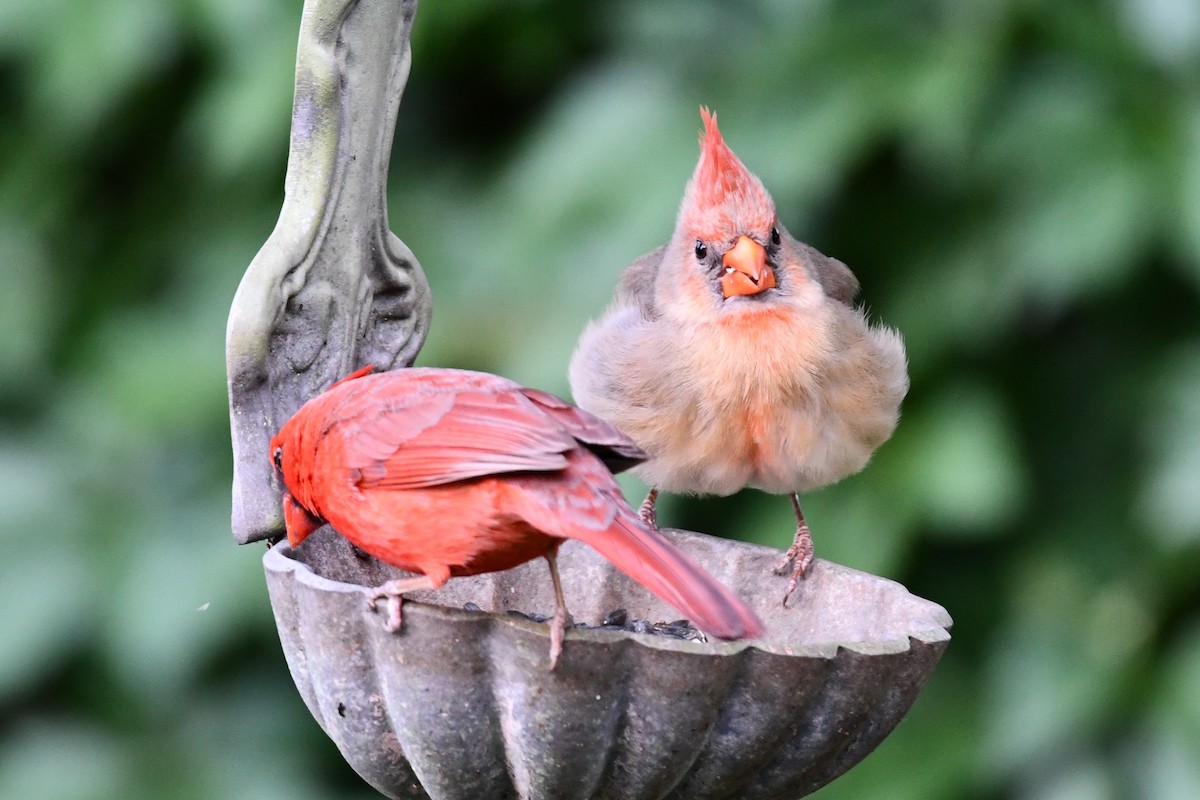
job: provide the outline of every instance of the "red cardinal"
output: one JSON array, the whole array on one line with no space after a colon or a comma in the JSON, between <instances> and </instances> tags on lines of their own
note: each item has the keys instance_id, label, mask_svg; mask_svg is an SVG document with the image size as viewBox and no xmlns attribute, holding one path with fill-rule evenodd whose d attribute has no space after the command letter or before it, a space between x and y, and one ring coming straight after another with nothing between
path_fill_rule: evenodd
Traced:
<instances>
[{"instance_id":1,"label":"red cardinal","mask_svg":"<svg viewBox=\"0 0 1200 800\"><path fill-rule=\"evenodd\" d=\"M701 629L721 639L756 638L764 632L760 620L739 598L643 523L624 500L609 468L626 468L646 457L632 441L608 424L552 396L493 375L460 370L416 368L373 374L368 366L306 403L271 441L272 456L286 486L283 503L289 543L295 546L328 520L335 530L372 556L422 576L391 581L377 588L369 604L389 599L389 631L400 629L402 593L440 587L450 577L504 570L541 556L548 560L557 600L551 631L551 669L557 663L568 618L555 559L564 538L586 542L652 592L673 605Z\"/></svg>"},{"instance_id":2,"label":"red cardinal","mask_svg":"<svg viewBox=\"0 0 1200 800\"><path fill-rule=\"evenodd\" d=\"M653 487L643 506L643 519L654 525L654 503L659 490L728 496L747 486L791 496L798 524L792 546L775 572L783 575L792 564L784 605L813 560L812 536L800 510L799 493L832 483L863 468L874 450L892 435L908 385L906 354L900 336L891 328L870 326L864 311L851 305L859 284L847 266L792 238L780 224L772 198L723 141L714 115L702 108L701 156L685 193L671 241L626 268L609 310L584 331L570 367L571 387L577 404L623 430L652 457L634 471Z\"/></svg>"}]
</instances>

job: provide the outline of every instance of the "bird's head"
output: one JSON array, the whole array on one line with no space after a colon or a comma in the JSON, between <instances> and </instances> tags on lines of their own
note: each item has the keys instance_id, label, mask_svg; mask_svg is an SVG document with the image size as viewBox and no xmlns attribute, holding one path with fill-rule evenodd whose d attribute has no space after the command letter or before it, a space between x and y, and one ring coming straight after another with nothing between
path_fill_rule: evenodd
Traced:
<instances>
[{"instance_id":1,"label":"bird's head","mask_svg":"<svg viewBox=\"0 0 1200 800\"><path fill-rule=\"evenodd\" d=\"M303 474L300 456L304 428L301 421L301 413L297 413L283 425L280 430L270 441L270 453L277 476L283 484L282 504L288 541L292 546L296 546L322 525L323 521L310 512L297 498L296 492L303 496L309 484Z\"/></svg>"},{"instance_id":2,"label":"bird's head","mask_svg":"<svg viewBox=\"0 0 1200 800\"><path fill-rule=\"evenodd\" d=\"M313 459L319 437L319 421L336 395L344 397L348 390L344 388L348 383L359 387L358 380L373 373L375 368L367 364L334 383L327 391L311 399L290 418L270 441L270 452L276 474L283 485L282 502L289 543L294 547L325 523L315 502Z\"/></svg>"},{"instance_id":3,"label":"bird's head","mask_svg":"<svg viewBox=\"0 0 1200 800\"><path fill-rule=\"evenodd\" d=\"M744 308L754 304L772 304L788 277L780 274L782 236L774 203L761 182L727 146L717 126L716 115L705 108L700 109L704 127L700 140L700 157L681 204L669 252L670 268L660 271L660 279L673 285L659 287L659 297L691 311L709 312L737 305Z\"/></svg>"}]
</instances>

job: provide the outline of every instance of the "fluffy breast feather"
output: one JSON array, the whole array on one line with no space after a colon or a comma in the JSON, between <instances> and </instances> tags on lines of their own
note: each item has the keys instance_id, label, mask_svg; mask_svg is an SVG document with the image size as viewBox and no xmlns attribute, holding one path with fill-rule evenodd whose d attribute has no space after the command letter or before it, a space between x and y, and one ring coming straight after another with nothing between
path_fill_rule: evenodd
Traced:
<instances>
[{"instance_id":1,"label":"fluffy breast feather","mask_svg":"<svg viewBox=\"0 0 1200 800\"><path fill-rule=\"evenodd\" d=\"M747 485L776 493L803 491L831 483L864 467L872 452L893 433L908 381L900 336L890 329L870 327L862 310L839 304L774 305L725 316L707 324L689 324L664 317L649 321L631 306L619 306L586 330L571 365L571 381L578 404L621 428L653 456L634 473L666 491L729 495Z\"/></svg>"}]
</instances>

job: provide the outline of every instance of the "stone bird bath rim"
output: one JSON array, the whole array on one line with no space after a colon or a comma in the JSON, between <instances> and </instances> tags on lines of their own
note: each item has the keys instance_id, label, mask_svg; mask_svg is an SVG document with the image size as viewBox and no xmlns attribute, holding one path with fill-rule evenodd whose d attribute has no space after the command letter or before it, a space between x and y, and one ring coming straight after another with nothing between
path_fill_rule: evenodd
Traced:
<instances>
[{"instance_id":1,"label":"stone bird bath rim","mask_svg":"<svg viewBox=\"0 0 1200 800\"><path fill-rule=\"evenodd\" d=\"M820 561L787 613L778 608L779 586L768 575L779 551L683 531L666 534L755 606L768 624L768 636L759 644L671 642L636 634L570 631L558 671L546 671L546 626L506 617L507 609L547 610L549 584L540 561L503 573L458 579L406 606L404 631L392 636L365 607L365 591L394 574L386 565L357 556L344 540L325 528L294 552L284 544L267 551L264 564L280 637L294 679L311 712L357 772L391 798L651 798L796 797L816 789L870 753L907 711L948 643L950 618L940 606L911 596L898 584ZM303 402L364 363L395 369L412 364L428 330L431 308L428 285L415 256L388 228L385 188L393 131L410 64L409 40L416 0L306 0L302 16L285 198L277 226L246 272L231 306L226 345L234 463L232 528L239 543L276 538L283 532L278 483L268 457L268 439ZM569 606L577 618L593 622L620 605L636 616L671 620L677 616L582 545L566 544L561 559ZM467 599L494 613L463 611Z\"/></svg>"}]
</instances>

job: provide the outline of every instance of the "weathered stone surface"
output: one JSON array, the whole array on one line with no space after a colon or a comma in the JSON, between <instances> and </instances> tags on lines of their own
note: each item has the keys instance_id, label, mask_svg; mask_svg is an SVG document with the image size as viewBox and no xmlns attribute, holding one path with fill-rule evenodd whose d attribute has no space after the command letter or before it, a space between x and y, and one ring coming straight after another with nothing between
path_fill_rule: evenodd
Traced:
<instances>
[{"instance_id":1,"label":"weathered stone surface","mask_svg":"<svg viewBox=\"0 0 1200 800\"><path fill-rule=\"evenodd\" d=\"M547 569L541 559L510 571L452 580L440 590L409 595L400 634L385 632L382 616L366 609L366 589L401 573L353 551L346 541L326 527L295 551L281 544L264 557L269 587L289 668L311 712L357 772L387 797L477 800L481 798L795 798L813 792L855 764L880 743L906 713L949 641L950 617L940 605L913 596L895 582L818 560L786 610L779 606L785 580L771 574L778 550L688 532L666 531L668 536L753 605L767 624L767 637L752 643L701 643L641 634L569 629L559 667L548 672L548 626L504 615L508 609L549 614L554 602ZM568 541L559 557L567 600L574 619L595 625L613 608L625 607L633 617L669 621L680 616L584 545ZM496 614L462 610L468 601Z\"/></svg>"},{"instance_id":2,"label":"weathered stone surface","mask_svg":"<svg viewBox=\"0 0 1200 800\"><path fill-rule=\"evenodd\" d=\"M306 0L299 39L291 140L283 206L276 228L248 268L234 298L227 329L227 368L234 461L232 531L242 544L276 534L282 529L279 490L268 453L269 437L307 400L360 365L371 363L382 369L410 365L427 334L432 305L425 277L413 254L388 228L385 189L396 116L410 64L409 38L416 0Z\"/></svg>"}]
</instances>

